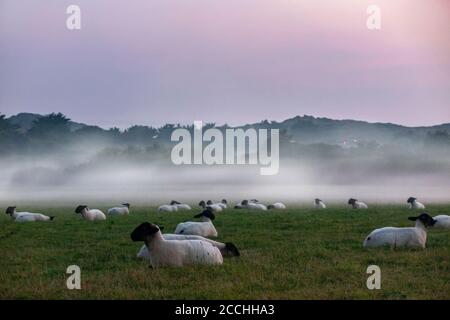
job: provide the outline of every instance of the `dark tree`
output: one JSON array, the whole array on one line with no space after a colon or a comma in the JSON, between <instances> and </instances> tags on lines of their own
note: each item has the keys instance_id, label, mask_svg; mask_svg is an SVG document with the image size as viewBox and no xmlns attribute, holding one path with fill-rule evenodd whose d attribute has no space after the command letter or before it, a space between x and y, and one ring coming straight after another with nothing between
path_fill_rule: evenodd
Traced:
<instances>
[{"instance_id":1,"label":"dark tree","mask_svg":"<svg viewBox=\"0 0 450 320\"><path fill-rule=\"evenodd\" d=\"M71 120L61 113L52 113L38 119L34 121L33 126L27 133L31 138L57 138L63 136L65 136L70 133L70 129L69 122Z\"/></svg>"}]
</instances>

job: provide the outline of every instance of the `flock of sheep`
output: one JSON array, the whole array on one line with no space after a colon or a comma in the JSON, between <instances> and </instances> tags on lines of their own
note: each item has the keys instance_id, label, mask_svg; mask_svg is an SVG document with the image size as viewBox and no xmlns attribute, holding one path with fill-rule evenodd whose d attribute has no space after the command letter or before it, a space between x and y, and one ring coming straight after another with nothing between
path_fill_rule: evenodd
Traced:
<instances>
[{"instance_id":1,"label":"flock of sheep","mask_svg":"<svg viewBox=\"0 0 450 320\"><path fill-rule=\"evenodd\" d=\"M130 236L133 241L143 241L144 245L139 250L137 257L147 260L153 268L164 266L182 266L196 264L205 264L209 265L222 264L224 257L240 256L239 250L232 242L223 243L209 239L211 237L217 237L218 233L213 223L216 214L228 208L227 200L223 199L222 201L215 203L211 200L198 202L202 212L193 217L201 220L179 223L173 233L162 233L163 227L147 222L143 223L134 229ZM427 229L431 227L438 228L450 228L450 215L440 215L433 217L426 213L407 218L415 223L415 227L398 228L392 227L386 227L374 230L364 239L363 247L372 247L389 246L393 248L402 247L414 247L425 248L427 237ZM15 222L44 221L50 221L55 218L40 213L22 212L17 212L15 207L7 207L6 212ZM266 211L271 209L280 210L286 209L286 205L280 202L266 205L255 199L250 200L243 200L235 205L233 209L242 209ZM79 205L74 211L85 219L91 221L106 219L106 215L99 209L91 209L85 205ZM193 209L188 205L174 200L169 203L159 206L158 211L163 212L172 212ZM120 206L107 209L107 215L128 215L130 211L130 203L125 203ZM407 199L410 209L424 210L425 206L413 197ZM368 205L363 202L352 198L347 201L354 209L367 209ZM315 199L314 207L318 209L327 209L326 204L320 199Z\"/></svg>"}]
</instances>

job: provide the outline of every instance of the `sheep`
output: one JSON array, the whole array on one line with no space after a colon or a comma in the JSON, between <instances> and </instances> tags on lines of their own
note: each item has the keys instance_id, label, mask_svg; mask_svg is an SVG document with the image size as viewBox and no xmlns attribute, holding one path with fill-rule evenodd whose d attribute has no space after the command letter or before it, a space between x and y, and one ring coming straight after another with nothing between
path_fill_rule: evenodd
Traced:
<instances>
[{"instance_id":1,"label":"sheep","mask_svg":"<svg viewBox=\"0 0 450 320\"><path fill-rule=\"evenodd\" d=\"M212 222L215 218L214 213L209 209L205 209L200 213L194 216L194 218L202 218L202 222L187 222L179 223L176 228L174 233L177 234L192 235L196 235L204 237L217 237L218 233L214 226Z\"/></svg>"},{"instance_id":2,"label":"sheep","mask_svg":"<svg viewBox=\"0 0 450 320\"><path fill-rule=\"evenodd\" d=\"M178 211L178 206L176 205L169 205L165 204L167 205L162 205L158 207L158 211L163 212L174 212Z\"/></svg>"},{"instance_id":3,"label":"sheep","mask_svg":"<svg viewBox=\"0 0 450 320\"><path fill-rule=\"evenodd\" d=\"M20 212L16 212L16 208L15 206L11 206L6 209L5 214L7 214L16 222L23 222L44 221L51 221L55 218L54 216L50 216L44 215L40 213Z\"/></svg>"},{"instance_id":4,"label":"sheep","mask_svg":"<svg viewBox=\"0 0 450 320\"><path fill-rule=\"evenodd\" d=\"M89 221L100 220L106 220L106 216L101 210L97 209L89 209L87 205L80 205L75 209L75 213L80 214L85 219Z\"/></svg>"},{"instance_id":5,"label":"sheep","mask_svg":"<svg viewBox=\"0 0 450 320\"><path fill-rule=\"evenodd\" d=\"M348 204L353 206L351 207L354 209L366 209L369 207L363 202L359 201L356 199L351 198L348 200Z\"/></svg>"},{"instance_id":6,"label":"sheep","mask_svg":"<svg viewBox=\"0 0 450 320\"><path fill-rule=\"evenodd\" d=\"M255 199L250 199L252 200L243 200L235 205L234 208L235 209L251 209L247 207L249 203L254 204L258 204L259 202L259 201Z\"/></svg>"},{"instance_id":7,"label":"sheep","mask_svg":"<svg viewBox=\"0 0 450 320\"><path fill-rule=\"evenodd\" d=\"M450 229L450 216L446 215L439 215L432 218L437 222L433 225L434 228L449 229Z\"/></svg>"},{"instance_id":8,"label":"sheep","mask_svg":"<svg viewBox=\"0 0 450 320\"><path fill-rule=\"evenodd\" d=\"M366 238L363 243L363 247L371 247L390 246L391 248L404 247L413 247L425 248L427 237L427 227L433 226L436 222L433 218L426 213L423 213L416 217L409 217L408 219L412 221L416 221L415 227L404 228L386 227L372 231Z\"/></svg>"},{"instance_id":9,"label":"sheep","mask_svg":"<svg viewBox=\"0 0 450 320\"><path fill-rule=\"evenodd\" d=\"M133 241L143 241L148 249L148 259L152 268L156 268L166 266L174 266L179 267L196 264L215 265L219 265L223 264L223 257L220 250L208 242L200 240L166 240L163 236L160 229L157 225L145 222L134 229L130 236Z\"/></svg>"},{"instance_id":10,"label":"sheep","mask_svg":"<svg viewBox=\"0 0 450 320\"><path fill-rule=\"evenodd\" d=\"M321 200L322 199L316 198L314 202L314 205L316 209L324 209L326 208L326 204Z\"/></svg>"},{"instance_id":11,"label":"sheep","mask_svg":"<svg viewBox=\"0 0 450 320\"><path fill-rule=\"evenodd\" d=\"M206 203L207 206L217 206L222 208L223 209L227 209L227 201L226 199L222 199L221 202L215 203L214 203L210 200L209 199Z\"/></svg>"},{"instance_id":12,"label":"sheep","mask_svg":"<svg viewBox=\"0 0 450 320\"><path fill-rule=\"evenodd\" d=\"M128 215L129 213L130 205L129 203L126 203L122 204L122 207L117 207L109 208L107 211L108 214L111 215Z\"/></svg>"},{"instance_id":13,"label":"sheep","mask_svg":"<svg viewBox=\"0 0 450 320\"><path fill-rule=\"evenodd\" d=\"M286 209L286 205L280 202L276 202L276 203L271 204L267 206L267 209L275 209L282 210Z\"/></svg>"},{"instance_id":14,"label":"sheep","mask_svg":"<svg viewBox=\"0 0 450 320\"><path fill-rule=\"evenodd\" d=\"M243 200L241 203L236 205L235 208L236 209L241 209L258 210L267 211L267 207L263 204L258 202L256 202L253 200L247 201L249 200Z\"/></svg>"},{"instance_id":15,"label":"sheep","mask_svg":"<svg viewBox=\"0 0 450 320\"><path fill-rule=\"evenodd\" d=\"M421 209L421 210L425 209L425 206L421 203L415 200L418 200L414 197L410 197L407 199L407 203L409 204L410 209Z\"/></svg>"},{"instance_id":16,"label":"sheep","mask_svg":"<svg viewBox=\"0 0 450 320\"><path fill-rule=\"evenodd\" d=\"M198 205L204 209L208 209L216 213L220 212L223 210L222 206L215 204L213 204L211 200L208 200L209 205L203 200L201 201L200 201Z\"/></svg>"},{"instance_id":17,"label":"sheep","mask_svg":"<svg viewBox=\"0 0 450 320\"><path fill-rule=\"evenodd\" d=\"M172 200L170 204L170 205L178 207L177 208L177 210L191 210L191 207L187 204L181 203L177 201L173 200Z\"/></svg>"},{"instance_id":18,"label":"sheep","mask_svg":"<svg viewBox=\"0 0 450 320\"><path fill-rule=\"evenodd\" d=\"M170 234L163 234L163 238L166 240L199 240L204 241L210 243L215 247L219 249L223 257L229 257L240 256L240 252L234 244L229 242L223 243L208 239L200 236L192 235ZM141 258L145 260L150 260L148 249L145 243L140 249L137 255L137 258ZM162 231L164 227L160 226L160 230Z\"/></svg>"}]
</instances>

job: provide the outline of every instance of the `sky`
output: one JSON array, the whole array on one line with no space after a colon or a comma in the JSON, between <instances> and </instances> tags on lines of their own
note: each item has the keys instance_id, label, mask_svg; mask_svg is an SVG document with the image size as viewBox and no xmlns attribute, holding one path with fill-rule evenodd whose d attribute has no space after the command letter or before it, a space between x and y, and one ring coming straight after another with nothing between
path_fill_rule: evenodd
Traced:
<instances>
[{"instance_id":1,"label":"sky","mask_svg":"<svg viewBox=\"0 0 450 320\"><path fill-rule=\"evenodd\" d=\"M264 120L281 120L302 114L339 119L355 119L373 122L392 122L410 126L429 125L450 122L450 0L328 0L81 0L0 0L0 112L9 116L21 112L47 113L62 112L75 121L109 127L116 126L124 128L134 124L159 125L166 123L191 123L195 120L236 125ZM81 9L81 30L67 30L66 25L66 7L76 3ZM381 10L381 30L369 30L366 26L368 4L377 4Z\"/></svg>"}]
</instances>

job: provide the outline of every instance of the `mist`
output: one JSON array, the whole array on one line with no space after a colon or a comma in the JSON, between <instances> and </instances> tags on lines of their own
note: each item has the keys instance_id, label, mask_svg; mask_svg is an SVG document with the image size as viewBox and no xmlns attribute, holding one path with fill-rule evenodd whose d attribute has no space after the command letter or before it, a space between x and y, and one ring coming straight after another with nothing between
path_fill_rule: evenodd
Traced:
<instances>
[{"instance_id":1,"label":"mist","mask_svg":"<svg viewBox=\"0 0 450 320\"><path fill-rule=\"evenodd\" d=\"M129 154L129 148L115 149L115 153L101 145L95 146L90 144L80 145L68 152L12 156L0 160L0 175L2 183L0 189L0 202L10 204L45 202L59 204L63 202L76 203L118 203L127 202L158 205L174 199L194 203L204 199L219 200L223 198L237 202L243 199L257 198L262 201L284 201L288 203L310 203L317 197L329 202L344 203L351 197L376 202L404 202L408 196L415 196L424 201L449 201L450 162L448 157L416 154L415 159L407 155L402 157L397 152L371 152L355 149L343 155L327 156L312 153L300 154L295 158L281 155L279 174L271 176L260 176L260 165L173 165L168 154L166 159L153 160L138 152Z\"/></svg>"}]
</instances>

